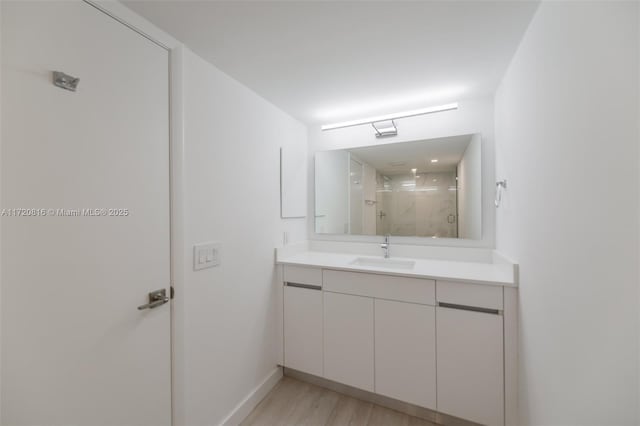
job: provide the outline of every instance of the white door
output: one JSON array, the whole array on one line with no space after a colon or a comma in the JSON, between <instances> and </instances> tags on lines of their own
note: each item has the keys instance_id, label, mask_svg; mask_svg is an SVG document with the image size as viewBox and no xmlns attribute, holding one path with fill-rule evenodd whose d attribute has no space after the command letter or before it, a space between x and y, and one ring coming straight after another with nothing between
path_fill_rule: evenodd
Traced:
<instances>
[{"instance_id":1,"label":"white door","mask_svg":"<svg viewBox=\"0 0 640 426\"><path fill-rule=\"evenodd\" d=\"M92 6L79 1L2 2L2 150L0 155L2 178L2 311L2 425L169 425L171 421L170 396L170 307L168 303L151 310L136 309L148 301L147 294L155 289L170 289L168 52ZM76 93L53 86L51 72L57 69L80 79Z\"/></svg>"}]
</instances>

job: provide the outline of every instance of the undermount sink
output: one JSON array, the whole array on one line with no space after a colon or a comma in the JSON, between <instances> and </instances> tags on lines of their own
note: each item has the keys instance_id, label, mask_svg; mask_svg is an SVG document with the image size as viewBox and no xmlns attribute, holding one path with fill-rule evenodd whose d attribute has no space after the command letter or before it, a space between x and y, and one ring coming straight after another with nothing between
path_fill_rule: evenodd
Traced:
<instances>
[{"instance_id":1,"label":"undermount sink","mask_svg":"<svg viewBox=\"0 0 640 426\"><path fill-rule=\"evenodd\" d=\"M365 257L359 257L350 262L351 265L361 266L378 267L393 269L402 269L406 270L413 269L415 265L415 261L407 260L401 260L385 258Z\"/></svg>"}]
</instances>

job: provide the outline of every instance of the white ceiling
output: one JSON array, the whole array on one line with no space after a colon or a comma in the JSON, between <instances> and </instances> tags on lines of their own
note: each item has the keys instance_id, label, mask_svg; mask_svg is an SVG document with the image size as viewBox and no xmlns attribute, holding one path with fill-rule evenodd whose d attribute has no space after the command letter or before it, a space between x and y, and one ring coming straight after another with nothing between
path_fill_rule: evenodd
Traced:
<instances>
[{"instance_id":1,"label":"white ceiling","mask_svg":"<svg viewBox=\"0 0 640 426\"><path fill-rule=\"evenodd\" d=\"M355 156L373 167L379 172L387 176L404 175L411 175L413 168L417 169L417 174L450 171L455 170L466 150L473 135L456 136L409 142L385 144L352 149L348 150ZM437 159L438 163L431 163L431 159Z\"/></svg>"},{"instance_id":2,"label":"white ceiling","mask_svg":"<svg viewBox=\"0 0 640 426\"><path fill-rule=\"evenodd\" d=\"M319 124L399 111L492 94L497 87L538 5L537 1L314 1L250 1L128 0L126 5L184 43L192 50L285 111L308 124Z\"/></svg>"}]
</instances>

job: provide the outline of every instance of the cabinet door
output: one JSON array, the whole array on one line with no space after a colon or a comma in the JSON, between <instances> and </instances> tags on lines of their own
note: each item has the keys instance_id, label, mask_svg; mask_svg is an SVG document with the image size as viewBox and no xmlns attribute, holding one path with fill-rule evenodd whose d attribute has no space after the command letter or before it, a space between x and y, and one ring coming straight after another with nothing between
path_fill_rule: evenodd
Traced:
<instances>
[{"instance_id":1,"label":"cabinet door","mask_svg":"<svg viewBox=\"0 0 640 426\"><path fill-rule=\"evenodd\" d=\"M435 307L403 302L375 299L375 392L390 397L435 410L436 406L436 338Z\"/></svg>"},{"instance_id":2,"label":"cabinet door","mask_svg":"<svg viewBox=\"0 0 640 426\"><path fill-rule=\"evenodd\" d=\"M438 411L489 426L504 425L503 392L503 319L501 315L448 308L438 307L436 316L437 328L437 391Z\"/></svg>"},{"instance_id":3,"label":"cabinet door","mask_svg":"<svg viewBox=\"0 0 640 426\"><path fill-rule=\"evenodd\" d=\"M322 290L314 289L285 286L284 291L284 366L318 376L322 376L323 370L322 329L323 325L322 320Z\"/></svg>"},{"instance_id":4,"label":"cabinet door","mask_svg":"<svg viewBox=\"0 0 640 426\"><path fill-rule=\"evenodd\" d=\"M369 391L374 392L374 320L373 316L374 302L372 298L334 293L324 291L324 377L331 380Z\"/></svg>"}]
</instances>

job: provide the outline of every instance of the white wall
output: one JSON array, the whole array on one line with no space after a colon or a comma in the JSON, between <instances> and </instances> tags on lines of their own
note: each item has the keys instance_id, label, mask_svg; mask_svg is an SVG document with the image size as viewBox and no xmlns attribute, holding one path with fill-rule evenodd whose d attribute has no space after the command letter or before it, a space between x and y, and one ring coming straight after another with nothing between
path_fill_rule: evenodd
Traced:
<instances>
[{"instance_id":1,"label":"white wall","mask_svg":"<svg viewBox=\"0 0 640 426\"><path fill-rule=\"evenodd\" d=\"M508 179L509 186L497 216L497 249L520 263L519 425L638 425L638 358L639 158L638 15L636 2L542 2L496 94L496 127L497 177Z\"/></svg>"},{"instance_id":2,"label":"white wall","mask_svg":"<svg viewBox=\"0 0 640 426\"><path fill-rule=\"evenodd\" d=\"M494 111L493 99L459 100L459 110L397 120L397 124L399 136L377 140L371 126L359 126L322 132L319 125L309 128L309 161L312 165L314 151L351 148L449 136L476 133L482 133L482 165L483 192L490 195L483 200L482 211L482 239L475 241L465 240L406 237L394 237L396 243L483 247L494 247L495 219L492 196L495 184L494 169ZM379 242L380 236L339 236L314 234L313 221L307 221L309 238L315 239L345 241ZM314 179L310 174L309 183L309 195L314 194ZM309 196L309 211L313 211L313 196Z\"/></svg>"},{"instance_id":3,"label":"white wall","mask_svg":"<svg viewBox=\"0 0 640 426\"><path fill-rule=\"evenodd\" d=\"M306 158L308 157L306 144L299 144L284 146L281 151L280 166L280 180L281 218L302 218L307 216L307 202L306 198L307 190L307 167Z\"/></svg>"},{"instance_id":4,"label":"white wall","mask_svg":"<svg viewBox=\"0 0 640 426\"><path fill-rule=\"evenodd\" d=\"M458 166L458 214L459 238L466 238L477 239L481 237L482 225L482 175L481 152L481 136L475 133L471 138L467 148Z\"/></svg>"},{"instance_id":5,"label":"white wall","mask_svg":"<svg viewBox=\"0 0 640 426\"><path fill-rule=\"evenodd\" d=\"M184 159L185 270L182 305L176 305L184 325L177 352L181 358L177 362L184 371L183 381L175 391L182 394L185 406L182 421L191 426L218 424L275 368L277 353L274 270L274 247L280 244L283 230L288 231L291 242L306 238L305 219L280 220L279 199L279 147L283 144L306 143L306 128L190 51L185 48L183 69ZM221 266L196 272L192 269L193 244L209 240L222 241Z\"/></svg>"}]
</instances>

